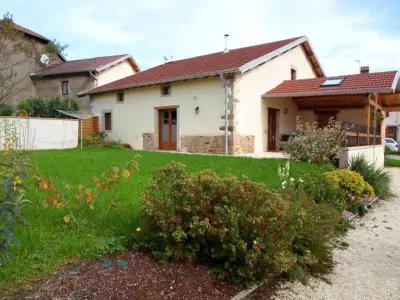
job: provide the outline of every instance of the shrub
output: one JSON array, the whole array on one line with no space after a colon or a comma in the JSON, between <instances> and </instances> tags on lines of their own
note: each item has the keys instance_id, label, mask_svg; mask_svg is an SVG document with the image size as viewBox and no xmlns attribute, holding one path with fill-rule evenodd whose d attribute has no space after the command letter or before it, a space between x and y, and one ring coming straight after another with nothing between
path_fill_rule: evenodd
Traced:
<instances>
[{"instance_id":1,"label":"shrub","mask_svg":"<svg viewBox=\"0 0 400 300\"><path fill-rule=\"evenodd\" d=\"M197 258L209 262L214 268L215 273L221 278L241 284L246 284L273 276L288 273L302 276L314 267L331 265L331 258L329 240L339 222L340 213L325 204L320 205L303 197L295 200L268 190L264 184L253 182L246 178L240 179L234 176L218 177L214 172L206 170L196 174L188 174L181 163L173 163L156 172L145 194L141 200L141 215L143 227L135 236L135 241L140 248L149 251L158 258L180 260Z\"/></svg>"},{"instance_id":2,"label":"shrub","mask_svg":"<svg viewBox=\"0 0 400 300\"><path fill-rule=\"evenodd\" d=\"M328 125L323 128L318 128L316 121L313 123L302 122L298 117L296 123L296 128L297 132L295 136L291 138L287 141L282 143L283 149L287 156L292 159L315 163L326 163L338 158L341 146L346 142L346 130L342 128L341 124L330 118Z\"/></svg>"},{"instance_id":3,"label":"shrub","mask_svg":"<svg viewBox=\"0 0 400 300\"><path fill-rule=\"evenodd\" d=\"M367 182L373 187L375 194L381 197L388 197L395 196L391 189L391 182L392 180L389 172L382 168L377 167L375 164L368 163L365 157L361 155L359 155L351 159L350 164L350 168L351 170L359 173L363 178Z\"/></svg>"},{"instance_id":4,"label":"shrub","mask_svg":"<svg viewBox=\"0 0 400 300\"><path fill-rule=\"evenodd\" d=\"M34 117L59 118L66 118L68 117L56 110L71 111L78 111L78 104L74 99L70 98L65 98L55 97L47 99L42 98L38 97L31 97L21 101L18 105L18 110L27 112L29 116Z\"/></svg>"},{"instance_id":5,"label":"shrub","mask_svg":"<svg viewBox=\"0 0 400 300\"><path fill-rule=\"evenodd\" d=\"M358 173L347 169L340 169L331 171L324 173L324 178L325 182L332 185L337 190L341 189L347 194L346 201L351 205L356 205L361 204L361 200L363 195L365 194L370 196L374 196L374 191L372 186L364 180L362 176Z\"/></svg>"},{"instance_id":6,"label":"shrub","mask_svg":"<svg viewBox=\"0 0 400 300\"><path fill-rule=\"evenodd\" d=\"M11 105L0 105L0 116L12 116L13 113L13 109Z\"/></svg>"}]
</instances>

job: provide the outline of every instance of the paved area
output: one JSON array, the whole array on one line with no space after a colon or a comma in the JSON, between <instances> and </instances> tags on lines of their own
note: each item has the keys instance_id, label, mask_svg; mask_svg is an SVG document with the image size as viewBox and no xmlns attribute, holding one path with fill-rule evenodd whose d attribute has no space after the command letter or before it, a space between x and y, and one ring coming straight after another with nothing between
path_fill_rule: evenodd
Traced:
<instances>
[{"instance_id":1,"label":"paved area","mask_svg":"<svg viewBox=\"0 0 400 300\"><path fill-rule=\"evenodd\" d=\"M264 158L284 158L284 156L283 152L255 152L257 153L252 153L240 154L234 155L237 156L248 157L255 158L259 158L257 159Z\"/></svg>"},{"instance_id":2,"label":"paved area","mask_svg":"<svg viewBox=\"0 0 400 300\"><path fill-rule=\"evenodd\" d=\"M400 160L400 155L386 155L385 158L391 159Z\"/></svg>"},{"instance_id":3,"label":"paved area","mask_svg":"<svg viewBox=\"0 0 400 300\"><path fill-rule=\"evenodd\" d=\"M285 284L274 299L291 300L373 300L400 300L400 197L390 200L382 201L370 212L363 218L357 221L355 229L350 230L345 240L350 246L344 250L335 249L334 258L337 264L333 273L328 276L329 283L312 278L307 286L297 282ZM394 185L394 191L400 194L400 168L389 168L396 181Z\"/></svg>"}]
</instances>

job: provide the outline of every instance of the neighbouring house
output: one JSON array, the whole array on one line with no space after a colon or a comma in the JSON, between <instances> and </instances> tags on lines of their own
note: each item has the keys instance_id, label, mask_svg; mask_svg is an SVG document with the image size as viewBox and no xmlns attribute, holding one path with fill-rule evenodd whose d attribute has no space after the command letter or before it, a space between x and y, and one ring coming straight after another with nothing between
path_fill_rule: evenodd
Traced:
<instances>
[{"instance_id":1,"label":"neighbouring house","mask_svg":"<svg viewBox=\"0 0 400 300\"><path fill-rule=\"evenodd\" d=\"M388 114L386 120L386 137L394 139L396 141L400 142L400 111L394 111L392 112L388 112Z\"/></svg>"},{"instance_id":2,"label":"neighbouring house","mask_svg":"<svg viewBox=\"0 0 400 300\"><path fill-rule=\"evenodd\" d=\"M7 99L7 103L1 103L6 104L15 105L20 100L35 95L35 90L32 82L29 77L30 73L42 67L40 60L40 55L45 54L49 57L49 66L67 61L61 53L45 53L44 47L51 42L49 39L33 31L14 23L14 29L22 33L21 35L17 37L18 41L13 42L5 40L8 43L1 46L2 50L1 60L1 70L8 73L13 70L16 75L13 80L12 91L9 91ZM21 42L33 43L36 51L31 57L28 57L24 54L20 52L15 52L11 51L11 47L20 41L18 40L22 38Z\"/></svg>"},{"instance_id":3,"label":"neighbouring house","mask_svg":"<svg viewBox=\"0 0 400 300\"><path fill-rule=\"evenodd\" d=\"M89 97L78 98L76 94L108 83L141 71L131 55L126 54L83 59L67 61L65 57L60 53L46 53L43 47L51 42L49 39L33 31L14 23L14 28L18 31L22 33L21 38L34 42L37 53L31 57L27 58L22 54L12 55L8 58L7 66L10 66L17 75L16 82L12 96L6 104L17 105L19 101L32 96L45 97L53 97L57 96L73 98L77 100L80 107L83 110L90 111L90 106ZM45 60L41 59L45 54Z\"/></svg>"},{"instance_id":4,"label":"neighbouring house","mask_svg":"<svg viewBox=\"0 0 400 300\"><path fill-rule=\"evenodd\" d=\"M109 137L116 140L120 139L138 149L182 150L191 152L224 153L225 109L225 91L223 80L228 84L229 110L229 153L246 153L267 151L268 115L268 103L260 97L268 90L285 80L322 77L324 74L307 38L299 37L243 48L223 51L211 54L169 62L79 94L81 96L91 96L92 113L101 115L100 129L108 132ZM290 111L288 117L295 117L294 112ZM282 106L282 116L286 107Z\"/></svg>"},{"instance_id":5,"label":"neighbouring house","mask_svg":"<svg viewBox=\"0 0 400 300\"><path fill-rule=\"evenodd\" d=\"M89 97L82 97L78 99L77 94L85 91L108 83L133 74L140 71L138 66L131 56L127 54L119 55L74 60L68 61L42 68L30 74L35 90L35 96L46 97L59 96L73 98L77 100L81 110L86 111L90 111L90 104Z\"/></svg>"}]
</instances>

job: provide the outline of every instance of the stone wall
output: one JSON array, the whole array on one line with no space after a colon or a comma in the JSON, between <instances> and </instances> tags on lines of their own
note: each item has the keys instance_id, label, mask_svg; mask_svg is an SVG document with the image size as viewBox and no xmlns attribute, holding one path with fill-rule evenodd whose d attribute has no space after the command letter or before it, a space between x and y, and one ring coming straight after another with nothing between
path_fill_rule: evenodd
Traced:
<instances>
[{"instance_id":1,"label":"stone wall","mask_svg":"<svg viewBox=\"0 0 400 300\"><path fill-rule=\"evenodd\" d=\"M76 94L89 89L95 87L96 84L93 78L89 75L76 75L72 74L64 76L48 77L36 78L33 80L35 91L37 96L46 98L51 97L59 96L63 97L67 97L75 99L78 103L80 109L84 111L90 111L90 100L89 96L78 98ZM69 91L69 95L62 95L61 84L62 86L62 81L68 81Z\"/></svg>"},{"instance_id":2,"label":"stone wall","mask_svg":"<svg viewBox=\"0 0 400 300\"><path fill-rule=\"evenodd\" d=\"M154 150L155 148L154 138L154 134L152 133L144 133L142 134L143 138L143 150Z\"/></svg>"},{"instance_id":3,"label":"stone wall","mask_svg":"<svg viewBox=\"0 0 400 300\"><path fill-rule=\"evenodd\" d=\"M199 153L222 154L225 152L225 135L219 135L217 136L181 136L180 142L181 142L180 146L181 150L182 150L194 153ZM233 138L229 135L228 143L229 153L231 154L250 153L254 152L254 136L244 136L234 135Z\"/></svg>"}]
</instances>

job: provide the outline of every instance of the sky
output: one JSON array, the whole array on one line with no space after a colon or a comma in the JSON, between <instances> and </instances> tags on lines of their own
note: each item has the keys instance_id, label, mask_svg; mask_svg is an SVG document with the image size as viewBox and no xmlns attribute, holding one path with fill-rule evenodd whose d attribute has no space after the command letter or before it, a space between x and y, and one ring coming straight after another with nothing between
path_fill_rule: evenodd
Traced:
<instances>
[{"instance_id":1,"label":"sky","mask_svg":"<svg viewBox=\"0 0 400 300\"><path fill-rule=\"evenodd\" d=\"M232 49L299 36L307 36L327 76L358 73L360 65L368 65L372 71L400 70L400 27L398 21L400 1L396 0L228 0L203 0L199 1L187 0L70 0L66 1L30 0L0 0L0 13L10 12L14 15L14 22L68 46L65 52L68 60L118 54L131 54L142 70L161 64L164 57L180 59L224 50L224 33L230 33L228 47Z\"/></svg>"}]
</instances>

